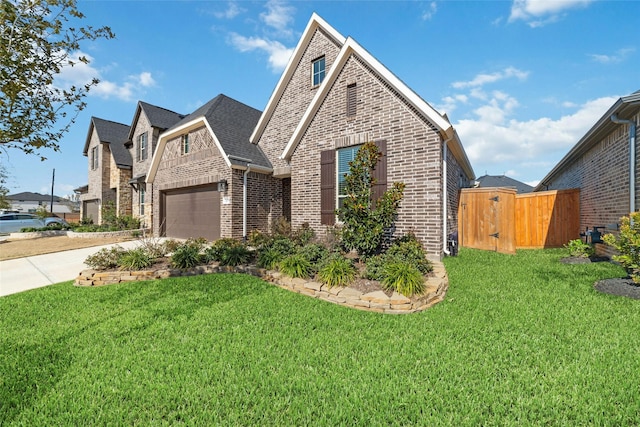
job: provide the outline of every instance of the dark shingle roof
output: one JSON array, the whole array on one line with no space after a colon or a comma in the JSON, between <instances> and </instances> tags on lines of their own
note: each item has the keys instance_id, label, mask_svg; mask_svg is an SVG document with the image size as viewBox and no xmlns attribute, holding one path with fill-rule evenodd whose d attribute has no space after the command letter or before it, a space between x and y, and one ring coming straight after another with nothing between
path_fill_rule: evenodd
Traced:
<instances>
[{"instance_id":1,"label":"dark shingle roof","mask_svg":"<svg viewBox=\"0 0 640 427\"><path fill-rule=\"evenodd\" d=\"M517 191L517 193L528 193L533 191L533 187L529 185L503 175L501 176L493 176L485 175L476 179L479 184L478 187L484 188L491 187L500 187L515 188Z\"/></svg>"},{"instance_id":2,"label":"dark shingle roof","mask_svg":"<svg viewBox=\"0 0 640 427\"><path fill-rule=\"evenodd\" d=\"M96 117L92 117L91 119L98 135L98 139L103 143L108 143L111 149L111 154L118 167L130 167L133 163L131 159L131 155L124 145L129 136L129 126Z\"/></svg>"},{"instance_id":3,"label":"dark shingle roof","mask_svg":"<svg viewBox=\"0 0 640 427\"><path fill-rule=\"evenodd\" d=\"M129 130L129 126L119 123L102 119L93 116L91 119L92 126L89 128L89 132L85 146L84 154L87 155L88 147L91 136L91 131L92 127L96 130L99 139L101 143L106 143L110 144L111 153L118 167L132 167L132 161L131 155L124 145L128 138Z\"/></svg>"},{"instance_id":4,"label":"dark shingle roof","mask_svg":"<svg viewBox=\"0 0 640 427\"><path fill-rule=\"evenodd\" d=\"M260 148L256 145L249 142L249 138L261 115L262 112L224 95L220 94L171 127L176 128L201 117L205 117L232 164L245 166L249 163L271 168L271 164Z\"/></svg>"},{"instance_id":5,"label":"dark shingle roof","mask_svg":"<svg viewBox=\"0 0 640 427\"><path fill-rule=\"evenodd\" d=\"M44 195L39 193L27 192L23 192L14 194L10 195L7 195L7 199L12 200L21 201L19 200L26 201L47 201L47 202L51 201L51 195ZM54 195L54 202L58 202L66 200Z\"/></svg>"},{"instance_id":6,"label":"dark shingle roof","mask_svg":"<svg viewBox=\"0 0 640 427\"><path fill-rule=\"evenodd\" d=\"M145 113L152 127L158 128L165 131L186 116L164 108L149 104L139 100L139 105Z\"/></svg>"}]
</instances>

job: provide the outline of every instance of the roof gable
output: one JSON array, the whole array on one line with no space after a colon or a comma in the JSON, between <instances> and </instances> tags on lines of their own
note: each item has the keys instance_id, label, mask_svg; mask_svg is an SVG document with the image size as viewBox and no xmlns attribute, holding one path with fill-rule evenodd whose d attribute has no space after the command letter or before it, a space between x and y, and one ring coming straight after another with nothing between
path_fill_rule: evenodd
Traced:
<instances>
[{"instance_id":1,"label":"roof gable","mask_svg":"<svg viewBox=\"0 0 640 427\"><path fill-rule=\"evenodd\" d=\"M492 187L504 187L515 188L517 191L517 193L528 193L533 191L533 187L520 181L511 178L504 175L496 176L485 175L476 179L476 180L481 188Z\"/></svg>"},{"instance_id":2,"label":"roof gable","mask_svg":"<svg viewBox=\"0 0 640 427\"><path fill-rule=\"evenodd\" d=\"M469 177L474 177L473 170L456 133L448 119L440 114L367 51L353 39L349 37L344 44L336 60L323 81L280 157L289 160L304 134L350 57L354 55L376 73L410 105L428 120L447 140L452 151Z\"/></svg>"},{"instance_id":3,"label":"roof gable","mask_svg":"<svg viewBox=\"0 0 640 427\"><path fill-rule=\"evenodd\" d=\"M91 117L90 124L83 151L83 155L87 156L91 137L94 129L98 137L98 140L102 143L110 145L110 150L117 166L126 168L132 166L132 162L131 155L124 145L128 138L129 130L129 126L119 123L94 117Z\"/></svg>"},{"instance_id":4,"label":"roof gable","mask_svg":"<svg viewBox=\"0 0 640 427\"><path fill-rule=\"evenodd\" d=\"M151 127L160 129L162 131L168 129L185 117L184 115L161 107L159 107L139 100L128 135L128 141L133 140L135 129L141 113L144 111Z\"/></svg>"},{"instance_id":5,"label":"roof gable","mask_svg":"<svg viewBox=\"0 0 640 427\"><path fill-rule=\"evenodd\" d=\"M10 195L7 195L7 199L11 200L20 201L30 202L43 201L51 201L51 195L44 195L39 193L29 192L23 192L14 194ZM67 200L62 198L54 195L53 197L53 201L56 202L66 201Z\"/></svg>"},{"instance_id":6,"label":"roof gable","mask_svg":"<svg viewBox=\"0 0 640 427\"><path fill-rule=\"evenodd\" d=\"M259 147L249 142L249 137L262 112L222 94L220 94L178 122L165 132L161 134L158 143L158 147L153 157L152 162L147 178L147 182L153 182L168 140L204 126L208 129L223 158L228 166L244 168L250 164L266 169L271 169L271 164Z\"/></svg>"},{"instance_id":7,"label":"roof gable","mask_svg":"<svg viewBox=\"0 0 640 427\"><path fill-rule=\"evenodd\" d=\"M263 112L250 138L251 143L257 144L276 108L279 100L298 67L300 61L311 41L317 29L322 28L329 37L333 38L336 43L341 47L347 39L337 31L318 15L313 13L294 51Z\"/></svg>"}]
</instances>

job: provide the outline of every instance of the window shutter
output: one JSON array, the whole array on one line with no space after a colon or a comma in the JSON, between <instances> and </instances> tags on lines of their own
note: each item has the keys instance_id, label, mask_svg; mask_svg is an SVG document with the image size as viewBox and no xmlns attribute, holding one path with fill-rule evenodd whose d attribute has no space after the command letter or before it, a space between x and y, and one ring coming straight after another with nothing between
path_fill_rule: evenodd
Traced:
<instances>
[{"instance_id":1,"label":"window shutter","mask_svg":"<svg viewBox=\"0 0 640 427\"><path fill-rule=\"evenodd\" d=\"M140 161L141 159L141 144L140 137L137 138L136 149L136 161Z\"/></svg>"},{"instance_id":2,"label":"window shutter","mask_svg":"<svg viewBox=\"0 0 640 427\"><path fill-rule=\"evenodd\" d=\"M375 183L373 186L372 195L374 204L375 206L376 201L381 198L387 189L387 155L386 140L380 140L375 142L378 149L382 154L373 172Z\"/></svg>"},{"instance_id":3,"label":"window shutter","mask_svg":"<svg viewBox=\"0 0 640 427\"><path fill-rule=\"evenodd\" d=\"M335 220L336 195L335 186L335 151L332 150L321 151L321 224L326 225L335 225Z\"/></svg>"}]
</instances>

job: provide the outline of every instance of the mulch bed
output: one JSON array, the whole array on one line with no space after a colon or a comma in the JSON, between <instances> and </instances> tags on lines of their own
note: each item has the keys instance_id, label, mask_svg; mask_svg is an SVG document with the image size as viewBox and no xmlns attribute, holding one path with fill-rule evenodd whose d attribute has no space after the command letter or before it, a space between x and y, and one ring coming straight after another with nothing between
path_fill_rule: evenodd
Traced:
<instances>
[{"instance_id":1,"label":"mulch bed","mask_svg":"<svg viewBox=\"0 0 640 427\"><path fill-rule=\"evenodd\" d=\"M594 288L601 292L618 296L622 296L634 299L640 299L640 285L634 283L631 278L613 278L611 279L607 279L601 280L595 283Z\"/></svg>"}]
</instances>

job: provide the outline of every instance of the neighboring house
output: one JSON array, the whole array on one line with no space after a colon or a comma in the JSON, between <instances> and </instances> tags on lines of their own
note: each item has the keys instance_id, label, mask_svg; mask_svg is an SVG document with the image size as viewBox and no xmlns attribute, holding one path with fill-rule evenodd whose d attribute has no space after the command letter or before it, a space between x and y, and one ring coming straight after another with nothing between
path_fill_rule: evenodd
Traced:
<instances>
[{"instance_id":1,"label":"neighboring house","mask_svg":"<svg viewBox=\"0 0 640 427\"><path fill-rule=\"evenodd\" d=\"M618 99L610 108L549 173L544 177L534 191L539 191L576 188L580 188L580 222L582 230L591 230L595 227L604 227L598 231L605 231L615 229L621 217L638 210L638 181L640 177L637 166L638 154L637 140L640 121L640 90L630 95ZM632 144L636 145L634 151L629 151ZM598 244L600 252L606 249Z\"/></svg>"},{"instance_id":2,"label":"neighboring house","mask_svg":"<svg viewBox=\"0 0 640 427\"><path fill-rule=\"evenodd\" d=\"M131 199L132 189L129 181L132 177L132 158L124 144L127 140L129 133L129 126L95 117L92 117L85 143L83 154L89 158L88 183L85 193L81 187L78 191L81 204L81 218L91 218L97 224L102 223L102 208L108 204L112 204L118 215L131 215Z\"/></svg>"},{"instance_id":3,"label":"neighboring house","mask_svg":"<svg viewBox=\"0 0 640 427\"><path fill-rule=\"evenodd\" d=\"M375 141L384 156L376 169L378 186L382 191L393 182L404 182L406 187L396 223L396 234L412 232L421 240L430 257L439 259L446 251L447 235L456 229L459 190L476 178L456 132L447 118L436 111L355 41L340 34L317 15L313 14L251 137L251 142L262 148L273 165L273 176L279 180L275 197L285 202L276 205L272 215L290 217L293 228L307 223L321 236L336 223L335 212L344 196L344 174L348 172L348 164L361 144L368 141Z\"/></svg>"},{"instance_id":4,"label":"neighboring house","mask_svg":"<svg viewBox=\"0 0 640 427\"><path fill-rule=\"evenodd\" d=\"M140 101L139 100L125 145L129 150L132 161L132 176L128 183L132 186L131 203L131 212L133 216L139 218L143 227L152 225L152 199L153 189L152 184L145 184L147 172L151 164L152 157L155 152L160 134L180 121L185 116L178 113Z\"/></svg>"},{"instance_id":5,"label":"neighboring house","mask_svg":"<svg viewBox=\"0 0 640 427\"><path fill-rule=\"evenodd\" d=\"M511 178L504 175L490 176L492 175L484 175L476 179L476 188L483 188L495 187L512 188L517 190L515 191L519 194L529 193L533 191L534 187L517 180Z\"/></svg>"},{"instance_id":6,"label":"neighboring house","mask_svg":"<svg viewBox=\"0 0 640 427\"><path fill-rule=\"evenodd\" d=\"M49 212L64 214L74 212L75 205L72 201L56 196L53 197L53 209L51 212L51 205L52 199L51 195L44 195L39 193L27 192L23 192L6 196L11 205L11 210L28 213L36 213L39 207L43 207Z\"/></svg>"},{"instance_id":7,"label":"neighboring house","mask_svg":"<svg viewBox=\"0 0 640 427\"><path fill-rule=\"evenodd\" d=\"M202 237L212 240L222 237L246 237L247 230L260 229L265 230L275 210L274 205L281 205L281 199L271 177L272 169L270 162L258 146L249 143L249 137L259 119L261 112L221 94L184 118L159 136L158 145L146 178L147 185L153 185L153 231L158 235L177 238Z\"/></svg>"}]
</instances>

